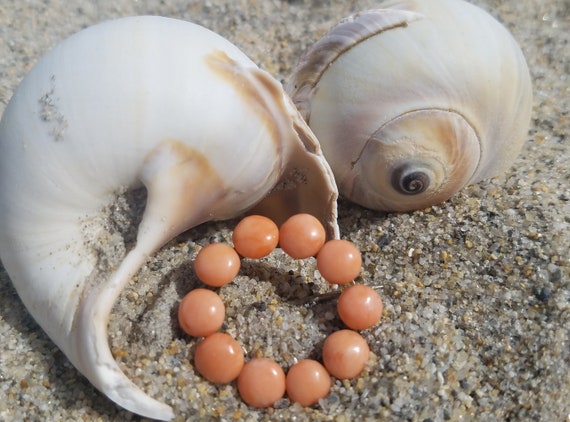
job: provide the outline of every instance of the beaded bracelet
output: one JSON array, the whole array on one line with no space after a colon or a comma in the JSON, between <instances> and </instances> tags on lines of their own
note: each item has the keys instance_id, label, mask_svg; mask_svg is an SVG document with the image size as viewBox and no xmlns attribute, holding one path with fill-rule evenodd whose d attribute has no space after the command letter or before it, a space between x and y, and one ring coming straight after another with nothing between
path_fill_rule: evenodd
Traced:
<instances>
[{"instance_id":1,"label":"beaded bracelet","mask_svg":"<svg viewBox=\"0 0 570 422\"><path fill-rule=\"evenodd\" d=\"M225 307L222 300L214 291L202 288L194 289L183 298L178 309L179 324L185 333L195 337L205 337L196 347L194 362L197 371L211 383L224 384L236 380L240 396L248 405L259 408L270 407L286 393L290 400L309 407L329 394L331 386L331 375L339 379L351 379L357 377L365 367L370 351L366 340L355 331L370 328L379 322L383 311L382 299L375 290L365 285L353 284L343 290L338 300L337 309L342 322L350 329L343 329L330 334L324 342L322 353L323 364L311 359L304 359L290 367L287 373L271 358L252 358L246 364L243 349L228 333L218 332L225 318ZM316 256L317 268L325 280L332 284L347 285L359 275L362 263L361 254L350 241L336 239L325 242L325 231L319 220L308 214L298 214L291 217L278 228L275 223L266 217L255 215L246 217L237 224L232 235L233 247L223 243L212 243L201 249L195 260L194 267L197 277L205 284L211 287L221 287L231 282L239 273L240 257L258 259L267 255L279 245L284 252L296 260Z\"/></svg>"}]
</instances>

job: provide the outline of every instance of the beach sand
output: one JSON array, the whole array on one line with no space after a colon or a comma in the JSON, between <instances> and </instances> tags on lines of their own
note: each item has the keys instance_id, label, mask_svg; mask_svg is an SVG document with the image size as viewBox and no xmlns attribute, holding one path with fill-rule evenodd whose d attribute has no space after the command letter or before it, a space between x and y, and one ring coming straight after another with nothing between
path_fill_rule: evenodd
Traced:
<instances>
[{"instance_id":1,"label":"beach sand","mask_svg":"<svg viewBox=\"0 0 570 422\"><path fill-rule=\"evenodd\" d=\"M570 421L570 172L569 168L570 98L570 3L566 0L474 0L506 25L520 44L529 64L534 84L534 107L528 139L519 158L504 175L466 188L445 203L424 210L400 214L373 212L340 200L339 221L342 237L355 242L364 254L361 282L378 287L386 306L381 324L363 333L374 352L363 375L351 381L335 381L330 395L313 408L303 408L284 399L268 410L251 409L241 401L234 384L215 387L200 377L192 367L193 340L183 335L175 325L176 304L186 292L198 284L190 265L199 248L213 240L229 240L235 221L207 224L187 232L155 255L123 293L114 310L109 329L110 345L125 373L152 396L173 406L178 420L253 420L522 421ZM220 33L241 48L261 67L284 83L303 51L343 16L375 6L373 1L258 1L232 0L210 1L155 0L123 1L4 0L0 12L0 112L5 107L20 80L45 50L65 37L101 20L139 14L154 14L194 21ZM310 306L301 305L298 299L331 290L316 276L314 260L295 263L278 250L262 261L245 261L236 282L220 290L228 309L224 330L235 336L251 357L260 355L276 359L285 369L304 357L318 358L324 336L342 326L336 315L334 299ZM134 421L142 419L116 406L76 371L25 310L4 270L0 266L0 421Z\"/></svg>"}]
</instances>

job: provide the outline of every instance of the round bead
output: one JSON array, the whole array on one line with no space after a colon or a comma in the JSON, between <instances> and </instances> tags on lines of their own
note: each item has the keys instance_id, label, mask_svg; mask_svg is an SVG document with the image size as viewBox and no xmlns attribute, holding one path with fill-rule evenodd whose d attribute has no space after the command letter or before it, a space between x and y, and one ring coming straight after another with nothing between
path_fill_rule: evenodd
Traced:
<instances>
[{"instance_id":1,"label":"round bead","mask_svg":"<svg viewBox=\"0 0 570 422\"><path fill-rule=\"evenodd\" d=\"M286 390L286 378L282 369L277 363L270 359L264 358L255 358L245 364L238 378L237 384L240 395L245 402L250 406L259 408L270 407L278 400L283 397Z\"/></svg>"},{"instance_id":2,"label":"round bead","mask_svg":"<svg viewBox=\"0 0 570 422\"><path fill-rule=\"evenodd\" d=\"M340 330L333 333L327 337L324 343L322 352L324 365L331 375L339 379L351 379L357 377L365 367L368 360L370 351L367 342L361 335L354 331L350 330Z\"/></svg>"},{"instance_id":3,"label":"round bead","mask_svg":"<svg viewBox=\"0 0 570 422\"><path fill-rule=\"evenodd\" d=\"M258 215L251 215L241 220L234 229L232 237L234 246L237 252L244 257L256 259L261 258L269 254L277 246L279 237L279 231L277 226L273 221L266 217Z\"/></svg>"},{"instance_id":4,"label":"round bead","mask_svg":"<svg viewBox=\"0 0 570 422\"><path fill-rule=\"evenodd\" d=\"M217 332L207 337L198 344L195 352L194 361L197 371L204 377L212 383L221 384L229 383L238 377L244 365L244 354L242 349L238 343L229 334Z\"/></svg>"},{"instance_id":5,"label":"round bead","mask_svg":"<svg viewBox=\"0 0 570 422\"><path fill-rule=\"evenodd\" d=\"M304 406L310 406L315 404L321 399L325 397L329 394L331 386L331 378L328 372L323 365L316 361L309 359L305 359L292 366L289 370L286 377L286 386L287 394L291 401L296 402Z\"/></svg>"},{"instance_id":6,"label":"round bead","mask_svg":"<svg viewBox=\"0 0 570 422\"><path fill-rule=\"evenodd\" d=\"M331 283L338 284L345 284L350 282L356 278L360 273L362 262L361 254L354 244L346 240L340 240L336 239L326 242L317 254L317 267L324 279Z\"/></svg>"},{"instance_id":7,"label":"round bead","mask_svg":"<svg viewBox=\"0 0 570 422\"><path fill-rule=\"evenodd\" d=\"M192 336L197 337L207 336L219 330L223 323L225 316L225 307L220 297L215 293L206 289L194 289L183 298L179 306L178 313L179 323L184 332Z\"/></svg>"},{"instance_id":8,"label":"round bead","mask_svg":"<svg viewBox=\"0 0 570 422\"><path fill-rule=\"evenodd\" d=\"M194 269L197 276L201 281L207 285L214 287L220 287L232 281L238 273L240 268L240 258L236 251L229 245L222 243L212 243L202 248L196 257L194 264Z\"/></svg>"},{"instance_id":9,"label":"round bead","mask_svg":"<svg viewBox=\"0 0 570 422\"><path fill-rule=\"evenodd\" d=\"M317 218L309 214L302 213L294 215L285 221L281 226L279 230L279 245L283 251L293 258L298 259L304 259L316 255L325 242L326 235L324 227Z\"/></svg>"},{"instance_id":10,"label":"round bead","mask_svg":"<svg viewBox=\"0 0 570 422\"><path fill-rule=\"evenodd\" d=\"M383 304L380 295L372 288L368 286L357 284L349 287L343 291L338 300L337 307L338 313L342 321L350 328L356 330L362 330L370 328L375 325L380 321L383 310Z\"/></svg>"}]
</instances>

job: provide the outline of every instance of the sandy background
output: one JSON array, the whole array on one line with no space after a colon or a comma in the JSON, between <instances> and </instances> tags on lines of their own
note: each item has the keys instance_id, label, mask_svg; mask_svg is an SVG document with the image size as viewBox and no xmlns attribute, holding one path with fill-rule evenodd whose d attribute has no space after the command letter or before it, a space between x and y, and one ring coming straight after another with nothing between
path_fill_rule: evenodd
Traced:
<instances>
[{"instance_id":1,"label":"sandy background","mask_svg":"<svg viewBox=\"0 0 570 422\"><path fill-rule=\"evenodd\" d=\"M421 421L464 420L523 420L570 421L570 261L569 85L570 61L570 4L569 0L476 1L507 25L523 48L534 80L535 95L532 125L522 155L505 175L466 189L444 204L426 210L404 214L378 214L341 201L339 210L342 236L357 242L365 258L362 282L377 286L387 306L382 324L365 332L374 354L363 376L350 382L335 382L331 395L312 410L282 400L274 410L251 410L240 401L234 386L214 387L194 373L191 363L193 341L181 334L171 320L179 299L197 283L190 266L197 249L213 239L228 239L234 222L203 225L175 241L154 257L122 296L110 325L111 346L125 371L151 395L174 406L180 420L216 419L235 420L398 420ZM373 6L373 1L345 1L337 4L321 1L188 1L160 0L121 1L3 0L0 9L0 112L4 108L20 79L46 49L73 32L101 20L136 14L157 14L195 21L220 33L243 49L258 64L284 82L303 50L346 14ZM25 311L4 271L0 268L0 421L111 421L140 420L99 394L70 364ZM221 290L229 312L224 329L236 336L252 356L258 354L274 358L286 367L305 356L318 357L324 336L339 327L333 300L309 308L298 304L297 298L327 290L314 276L315 266L310 260L302 265L289 261L278 251L260 263L246 262L236 283Z\"/></svg>"}]
</instances>

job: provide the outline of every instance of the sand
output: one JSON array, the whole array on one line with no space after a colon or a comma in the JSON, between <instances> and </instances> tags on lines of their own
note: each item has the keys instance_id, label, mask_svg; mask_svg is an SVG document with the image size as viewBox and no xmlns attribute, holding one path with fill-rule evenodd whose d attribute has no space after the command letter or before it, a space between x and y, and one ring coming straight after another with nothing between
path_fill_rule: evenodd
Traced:
<instances>
[{"instance_id":1,"label":"sand","mask_svg":"<svg viewBox=\"0 0 570 422\"><path fill-rule=\"evenodd\" d=\"M192 368L192 350L196 342L179 332L173 317L180 298L197 283L190 264L200 247L213 240L229 240L234 221L203 225L178 238L151 259L121 297L114 310L109 329L111 348L124 371L149 394L174 406L177 420L383 420L394 421L521 420L570 421L570 229L569 117L570 101L570 3L566 0L531 0L517 1L479 0L475 2L487 10L511 30L527 57L534 84L534 107L529 136L521 154L506 174L466 188L445 203L425 210L401 214L373 212L340 200L339 221L342 237L356 242L363 254L364 264L360 282L375 286L384 298L385 310L381 324L363 333L374 352L363 375L353 381L335 381L330 395L313 408L303 408L284 399L268 410L251 409L241 401L234 385L214 386L203 380ZM155 14L191 20L222 34L246 52L258 64L284 82L303 51L344 15L374 6L372 1L323 2L319 1L158 1L10 1L3 2L0 12L0 112L21 79L43 52L66 36L101 20L137 14ZM272 357L286 368L304 357L318 358L324 336L340 327L333 300L307 306L298 300L330 289L316 276L314 259L297 264L278 251L260 261L246 261L236 282L220 290L228 309L225 330L235 336L251 356ZM0 421L120 421L141 419L111 403L79 374L27 313L4 270L0 267Z\"/></svg>"}]
</instances>

